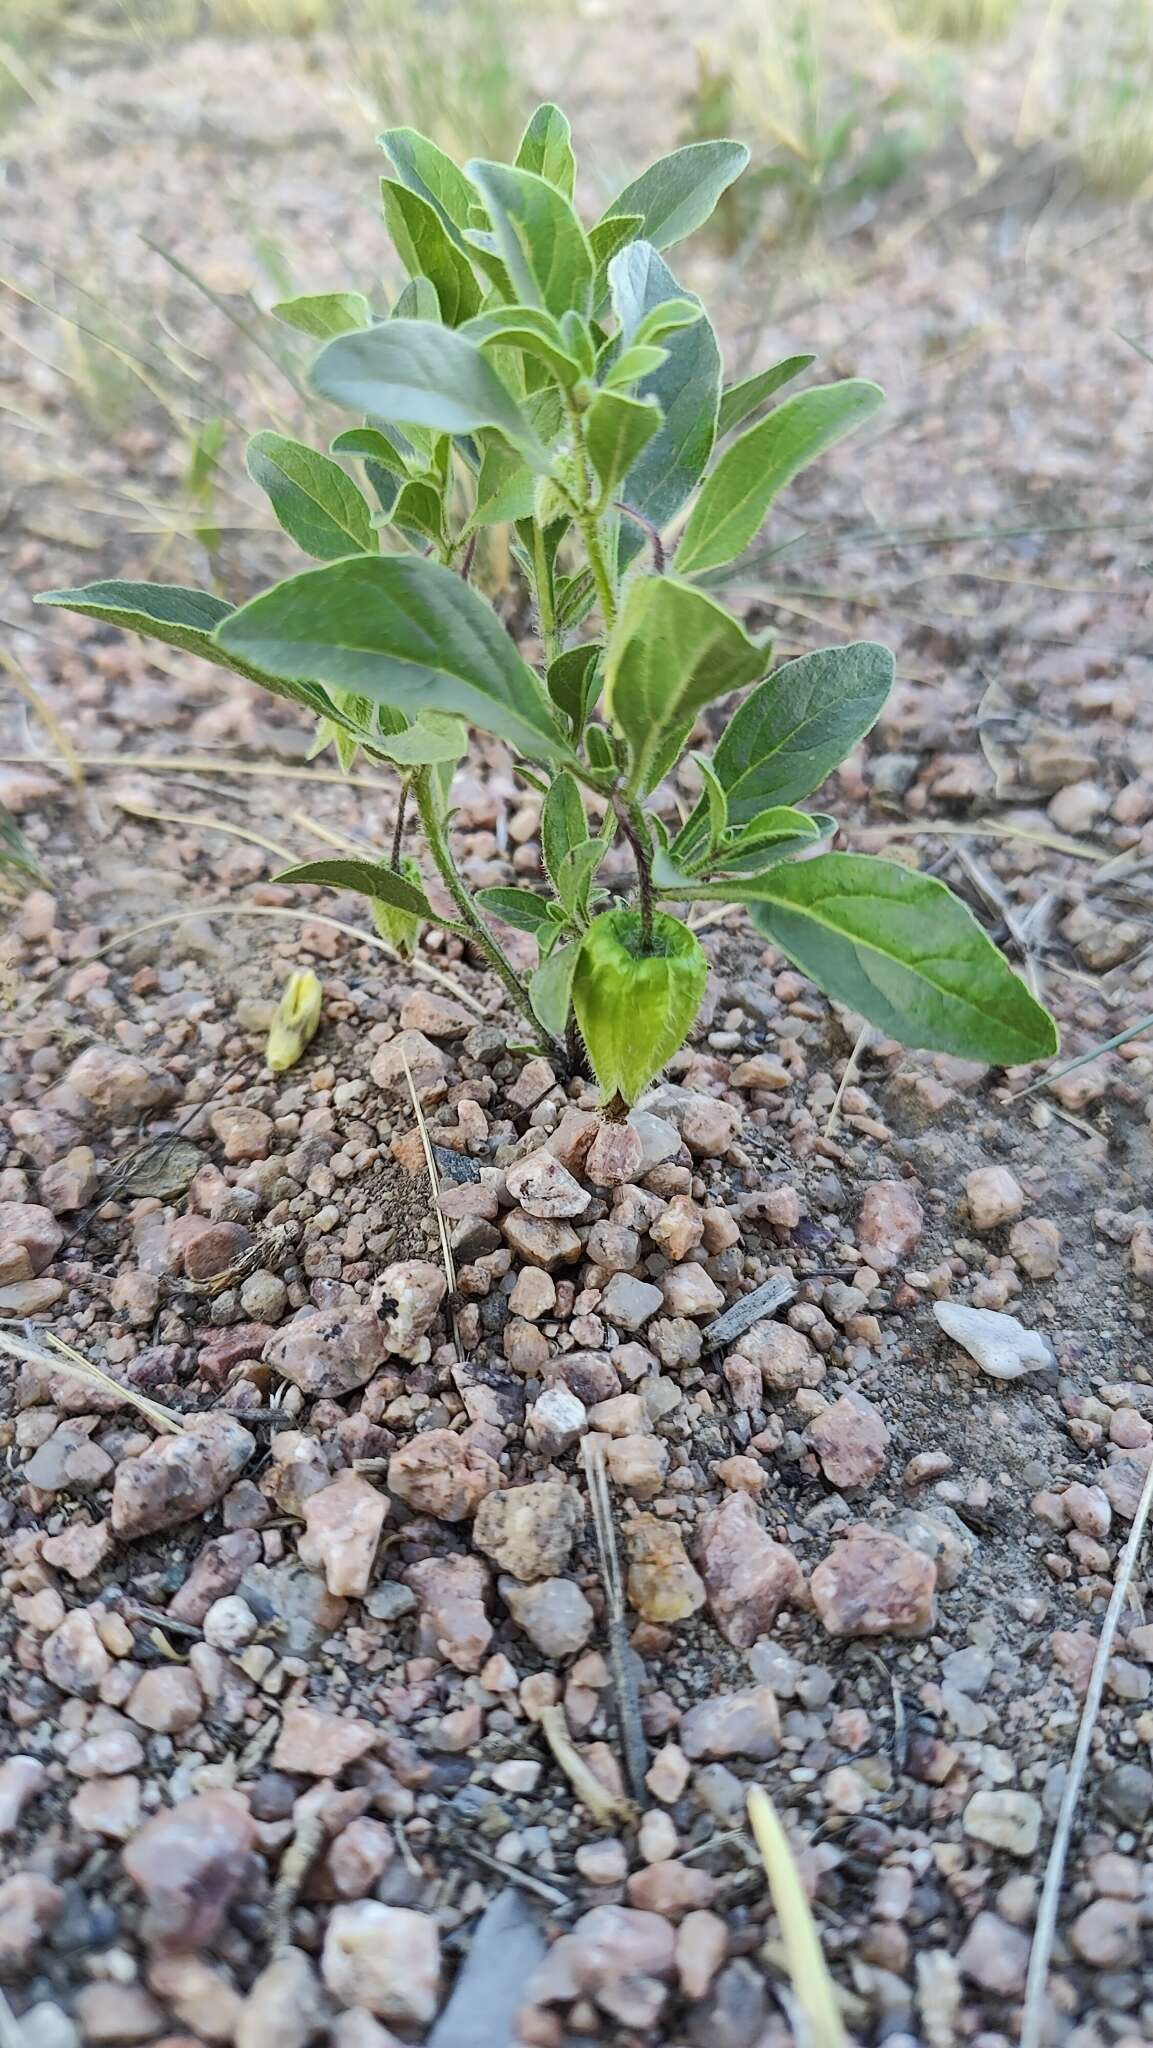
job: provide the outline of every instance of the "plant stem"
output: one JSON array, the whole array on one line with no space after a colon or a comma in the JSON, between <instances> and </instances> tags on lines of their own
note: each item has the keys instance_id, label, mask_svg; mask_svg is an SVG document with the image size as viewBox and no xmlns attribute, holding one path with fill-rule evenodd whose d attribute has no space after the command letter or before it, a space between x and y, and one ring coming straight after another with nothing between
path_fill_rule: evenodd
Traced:
<instances>
[{"instance_id":1,"label":"plant stem","mask_svg":"<svg viewBox=\"0 0 1153 2048\"><path fill-rule=\"evenodd\" d=\"M461 920L500 979L514 1004L531 1023L534 1034L545 1038L554 1056L563 1061L564 1048L544 1032L533 1011L527 990L475 904L464 880L455 865L447 834L438 813L429 769L419 769L414 779L414 788L423 830L435 865L460 914Z\"/></svg>"},{"instance_id":2,"label":"plant stem","mask_svg":"<svg viewBox=\"0 0 1153 2048\"><path fill-rule=\"evenodd\" d=\"M560 651L560 640L557 628L553 581L546 554L543 531L539 523L533 520L533 549L535 590L538 614L544 648L546 667L550 666Z\"/></svg>"},{"instance_id":3,"label":"plant stem","mask_svg":"<svg viewBox=\"0 0 1153 2048\"><path fill-rule=\"evenodd\" d=\"M402 780L399 792L391 852L390 865L393 873L399 873L400 868L402 841L409 788L408 780Z\"/></svg>"},{"instance_id":4,"label":"plant stem","mask_svg":"<svg viewBox=\"0 0 1153 2048\"><path fill-rule=\"evenodd\" d=\"M615 622L617 608L612 580L609 575L603 548L594 494L590 493L590 472L582 418L579 408L570 401L566 408L574 453L580 462L586 497L585 502L575 508L575 514L596 588L598 602L606 634L610 632Z\"/></svg>"},{"instance_id":5,"label":"plant stem","mask_svg":"<svg viewBox=\"0 0 1153 2048\"><path fill-rule=\"evenodd\" d=\"M654 895L651 870L651 848L641 806L617 798L614 808L622 830L633 852L637 869L641 929L640 934L642 952L648 953L652 951L653 933Z\"/></svg>"}]
</instances>

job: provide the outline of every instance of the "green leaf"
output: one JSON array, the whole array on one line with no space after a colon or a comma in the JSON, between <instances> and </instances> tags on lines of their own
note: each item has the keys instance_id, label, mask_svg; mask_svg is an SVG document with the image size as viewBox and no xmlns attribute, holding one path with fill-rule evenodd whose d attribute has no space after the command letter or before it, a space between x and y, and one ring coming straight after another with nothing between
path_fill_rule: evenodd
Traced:
<instances>
[{"instance_id":1,"label":"green leaf","mask_svg":"<svg viewBox=\"0 0 1153 2048\"><path fill-rule=\"evenodd\" d=\"M781 404L728 448L703 486L675 555L679 574L695 574L734 560L757 533L774 498L807 464L866 420L884 402L880 387L864 380L852 379L802 392Z\"/></svg>"},{"instance_id":2,"label":"green leaf","mask_svg":"<svg viewBox=\"0 0 1153 2048\"><path fill-rule=\"evenodd\" d=\"M451 713L523 750L530 758L564 758L570 755L544 690L483 598L448 569L418 556L354 557L286 580L230 615L220 628L223 648L289 679L317 676L413 715L427 709Z\"/></svg>"},{"instance_id":3,"label":"green leaf","mask_svg":"<svg viewBox=\"0 0 1153 2048\"><path fill-rule=\"evenodd\" d=\"M422 888L386 866L365 860L337 857L295 866L274 878L281 884L307 884L344 889L381 901L409 915L444 925L453 924L433 908Z\"/></svg>"},{"instance_id":4,"label":"green leaf","mask_svg":"<svg viewBox=\"0 0 1153 2048\"><path fill-rule=\"evenodd\" d=\"M570 721L574 736L579 738L598 695L598 661L602 650L600 642L588 642L564 651L549 665L546 681L549 696Z\"/></svg>"},{"instance_id":5,"label":"green leaf","mask_svg":"<svg viewBox=\"0 0 1153 2048\"><path fill-rule=\"evenodd\" d=\"M411 479L402 487L385 516L387 523L398 528L403 532L418 535L429 540L438 547L442 544L444 532L444 509L440 494L433 484L424 478Z\"/></svg>"},{"instance_id":6,"label":"green leaf","mask_svg":"<svg viewBox=\"0 0 1153 2048\"><path fill-rule=\"evenodd\" d=\"M39 882L44 882L44 874L31 847L16 820L6 805L0 803L0 873L18 874Z\"/></svg>"},{"instance_id":7,"label":"green leaf","mask_svg":"<svg viewBox=\"0 0 1153 2048\"><path fill-rule=\"evenodd\" d=\"M661 410L655 399L637 400L609 390L601 390L585 414L585 434L587 451L605 498L612 496L620 479L630 470L643 449L662 424Z\"/></svg>"},{"instance_id":8,"label":"green leaf","mask_svg":"<svg viewBox=\"0 0 1153 2048\"><path fill-rule=\"evenodd\" d=\"M559 895L565 901L559 880L565 858L572 850L587 843L589 836L587 819L579 786L571 774L563 772L553 779L541 812L541 847L545 869Z\"/></svg>"},{"instance_id":9,"label":"green leaf","mask_svg":"<svg viewBox=\"0 0 1153 2048\"><path fill-rule=\"evenodd\" d=\"M683 925L663 911L653 914L651 944L643 951L640 911L616 910L603 913L593 921L580 943L572 987L572 1003L589 1056L606 1101L618 1094L630 1105L683 1043L700 1007L708 977L708 962L697 938Z\"/></svg>"},{"instance_id":10,"label":"green leaf","mask_svg":"<svg viewBox=\"0 0 1153 2048\"><path fill-rule=\"evenodd\" d=\"M556 585L556 606L558 630L563 634L578 627L592 610L596 600L595 580L590 569L585 567L568 577L559 578Z\"/></svg>"},{"instance_id":11,"label":"green leaf","mask_svg":"<svg viewBox=\"0 0 1153 2048\"><path fill-rule=\"evenodd\" d=\"M515 166L535 174L553 185L570 201L573 196L576 166L572 148L570 124L561 110L551 103L544 103L536 108L527 125L515 158Z\"/></svg>"},{"instance_id":12,"label":"green leaf","mask_svg":"<svg viewBox=\"0 0 1153 2048\"><path fill-rule=\"evenodd\" d=\"M557 946L541 963L530 976L528 987L530 1000L534 1013L544 1029L554 1037L563 1038L568 1023L573 979L579 950L575 945Z\"/></svg>"},{"instance_id":13,"label":"green leaf","mask_svg":"<svg viewBox=\"0 0 1153 2048\"><path fill-rule=\"evenodd\" d=\"M530 891L506 886L496 886L475 891L476 900L502 922L521 930L533 933L552 923L547 899Z\"/></svg>"},{"instance_id":14,"label":"green leaf","mask_svg":"<svg viewBox=\"0 0 1153 2048\"><path fill-rule=\"evenodd\" d=\"M476 501L468 523L470 527L510 523L531 517L535 502L536 478L514 449L498 436L486 441L476 484Z\"/></svg>"},{"instance_id":15,"label":"green leaf","mask_svg":"<svg viewBox=\"0 0 1153 2048\"><path fill-rule=\"evenodd\" d=\"M834 999L844 1003L885 1034L914 1045L1009 1067L1048 1056L1058 1048L1054 1022L1010 968L965 906L939 881L871 856L825 854L796 864L774 867L760 884L760 901L753 915L755 926Z\"/></svg>"},{"instance_id":16,"label":"green leaf","mask_svg":"<svg viewBox=\"0 0 1153 2048\"><path fill-rule=\"evenodd\" d=\"M751 642L733 617L698 590L667 577L652 577L633 582L608 645L606 661L606 712L614 728L628 741L631 758L630 790L649 791L667 771L702 707L755 679L764 669L768 650Z\"/></svg>"},{"instance_id":17,"label":"green leaf","mask_svg":"<svg viewBox=\"0 0 1153 2048\"><path fill-rule=\"evenodd\" d=\"M608 849L608 841L600 836L569 849L561 863L557 878L558 894L570 920L579 926L585 923L588 917L591 886Z\"/></svg>"},{"instance_id":18,"label":"green leaf","mask_svg":"<svg viewBox=\"0 0 1153 2048\"><path fill-rule=\"evenodd\" d=\"M836 830L836 821L824 814L801 812L788 806L778 806L767 810L727 838L714 852L708 866L713 870L756 873L813 845L816 840L829 836Z\"/></svg>"},{"instance_id":19,"label":"green leaf","mask_svg":"<svg viewBox=\"0 0 1153 2048\"><path fill-rule=\"evenodd\" d=\"M533 172L483 160L473 160L467 170L486 201L498 249L521 302L540 307L558 317L570 308L585 315L590 311L595 262L581 223L564 193Z\"/></svg>"},{"instance_id":20,"label":"green leaf","mask_svg":"<svg viewBox=\"0 0 1153 2048\"><path fill-rule=\"evenodd\" d=\"M411 277L426 277L436 290L440 316L446 326L456 327L478 311L482 293L466 256L451 238L433 203L399 181L381 178L381 192L386 225L403 264Z\"/></svg>"},{"instance_id":21,"label":"green leaf","mask_svg":"<svg viewBox=\"0 0 1153 2048\"><path fill-rule=\"evenodd\" d=\"M664 421L628 473L618 496L658 528L663 528L687 500L705 471L713 446L722 375L721 358L715 335L703 312L695 323L667 335L667 359L644 380L634 396L657 398ZM646 242L631 242L609 266L614 303L625 336L634 332L646 314L660 303L687 296L655 250ZM622 526L618 551L623 567L644 545L643 536L631 526Z\"/></svg>"},{"instance_id":22,"label":"green leaf","mask_svg":"<svg viewBox=\"0 0 1153 2048\"><path fill-rule=\"evenodd\" d=\"M337 560L354 551L375 553L378 547L368 503L338 463L296 441L267 431L256 434L247 445L246 462L249 474L267 494L279 524L306 553L320 560Z\"/></svg>"},{"instance_id":23,"label":"green leaf","mask_svg":"<svg viewBox=\"0 0 1153 2048\"><path fill-rule=\"evenodd\" d=\"M629 243L636 239L642 228L642 220L640 214L607 216L588 230L588 239L596 267L593 292L593 308L598 314L608 298L608 270L613 257Z\"/></svg>"},{"instance_id":24,"label":"green leaf","mask_svg":"<svg viewBox=\"0 0 1153 2048\"><path fill-rule=\"evenodd\" d=\"M727 388L722 394L718 424L718 437L722 437L736 428L782 386L811 365L816 358L814 354L799 354L784 359L773 366Z\"/></svg>"},{"instance_id":25,"label":"green leaf","mask_svg":"<svg viewBox=\"0 0 1153 2048\"><path fill-rule=\"evenodd\" d=\"M464 246L462 231L469 223L470 213L476 202L475 191L459 167L425 136L409 128L385 130L377 140L388 155L400 182L432 205L452 239L462 250Z\"/></svg>"},{"instance_id":26,"label":"green leaf","mask_svg":"<svg viewBox=\"0 0 1153 2048\"><path fill-rule=\"evenodd\" d=\"M290 684L221 647L215 636L216 628L233 614L234 608L214 595L178 586L106 579L82 587L38 593L35 603L60 606L117 628L143 633L254 680L278 695L306 706L322 717L333 710L322 686L309 676Z\"/></svg>"},{"instance_id":27,"label":"green leaf","mask_svg":"<svg viewBox=\"0 0 1153 2048\"><path fill-rule=\"evenodd\" d=\"M701 776L703 785L702 799L707 823L706 853L710 855L719 844L726 829L728 821L727 800L725 791L708 760L700 754L694 754L692 758Z\"/></svg>"},{"instance_id":28,"label":"green leaf","mask_svg":"<svg viewBox=\"0 0 1153 2048\"><path fill-rule=\"evenodd\" d=\"M745 825L770 806L790 804L816 790L875 723L891 688L895 666L890 651L877 643L864 641L813 651L781 666L751 693L732 717L715 751L713 766L727 793L731 823Z\"/></svg>"},{"instance_id":29,"label":"green leaf","mask_svg":"<svg viewBox=\"0 0 1153 2048\"><path fill-rule=\"evenodd\" d=\"M606 369L603 381L604 389L624 388L657 371L668 359L668 350L654 345L629 345Z\"/></svg>"},{"instance_id":30,"label":"green leaf","mask_svg":"<svg viewBox=\"0 0 1153 2048\"><path fill-rule=\"evenodd\" d=\"M441 323L440 302L435 286L429 278L421 275L409 279L398 295L389 316L393 320L422 320L437 324Z\"/></svg>"},{"instance_id":31,"label":"green leaf","mask_svg":"<svg viewBox=\"0 0 1153 2048\"><path fill-rule=\"evenodd\" d=\"M467 728L459 718L445 713L421 712L412 725L393 735L373 737L373 750L403 767L414 767L459 760L467 750Z\"/></svg>"},{"instance_id":32,"label":"green leaf","mask_svg":"<svg viewBox=\"0 0 1153 2048\"><path fill-rule=\"evenodd\" d=\"M577 382L581 374L580 366L565 347L560 328L552 316L535 307L508 306L482 313L470 320L462 331L479 347L495 345L516 348L542 362L564 386L569 387Z\"/></svg>"},{"instance_id":33,"label":"green leaf","mask_svg":"<svg viewBox=\"0 0 1153 2048\"><path fill-rule=\"evenodd\" d=\"M653 163L616 197L605 218L639 213L642 221L640 236L658 249L664 249L695 231L708 219L724 191L746 167L750 154L742 143L726 140L693 142Z\"/></svg>"},{"instance_id":34,"label":"green leaf","mask_svg":"<svg viewBox=\"0 0 1153 2048\"><path fill-rule=\"evenodd\" d=\"M630 346L649 345L660 341L665 334L693 324L700 316L700 304L696 299L682 297L669 300L655 306L643 316L630 337Z\"/></svg>"},{"instance_id":35,"label":"green leaf","mask_svg":"<svg viewBox=\"0 0 1153 2048\"><path fill-rule=\"evenodd\" d=\"M344 430L329 444L332 454L350 454L374 460L382 465L401 481L406 480L410 472L403 453L394 440L381 429L367 426Z\"/></svg>"},{"instance_id":36,"label":"green leaf","mask_svg":"<svg viewBox=\"0 0 1153 2048\"><path fill-rule=\"evenodd\" d=\"M368 327L372 322L372 313L368 300L359 292L334 293L303 295L274 304L271 309L273 314L296 329L318 338L327 339L349 331Z\"/></svg>"},{"instance_id":37,"label":"green leaf","mask_svg":"<svg viewBox=\"0 0 1153 2048\"><path fill-rule=\"evenodd\" d=\"M498 428L537 466L546 467L548 459L528 420L475 343L455 331L421 320L393 319L363 333L341 336L325 346L311 372L312 385L321 395L357 411L450 434L467 434L485 426Z\"/></svg>"},{"instance_id":38,"label":"green leaf","mask_svg":"<svg viewBox=\"0 0 1153 2048\"><path fill-rule=\"evenodd\" d=\"M397 951L404 960L412 959L424 919L378 897L370 898L370 906L374 924L380 936ZM410 856L403 856L399 871L403 878L420 887L421 873L417 862Z\"/></svg>"}]
</instances>

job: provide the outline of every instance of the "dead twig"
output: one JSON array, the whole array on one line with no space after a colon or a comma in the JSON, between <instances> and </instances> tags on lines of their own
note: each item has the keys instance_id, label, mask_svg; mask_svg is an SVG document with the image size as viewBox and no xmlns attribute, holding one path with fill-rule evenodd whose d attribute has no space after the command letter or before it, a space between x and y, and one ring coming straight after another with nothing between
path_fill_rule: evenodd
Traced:
<instances>
[{"instance_id":1,"label":"dead twig","mask_svg":"<svg viewBox=\"0 0 1153 2048\"><path fill-rule=\"evenodd\" d=\"M7 1328L0 1328L0 1349L24 1363L32 1364L48 1372L70 1376L86 1384L114 1394L118 1400L135 1407L149 1420L158 1432L179 1435L184 1429L184 1419L174 1411L150 1400L136 1390L118 1381L51 1332L44 1332L45 1349L13 1334Z\"/></svg>"},{"instance_id":2,"label":"dead twig","mask_svg":"<svg viewBox=\"0 0 1153 2048\"><path fill-rule=\"evenodd\" d=\"M544 1705L539 1712L540 1726L555 1760L570 1783L576 1796L600 1825L611 1827L631 1822L634 1817L632 1806L604 1786L571 1742L562 1705Z\"/></svg>"},{"instance_id":3,"label":"dead twig","mask_svg":"<svg viewBox=\"0 0 1153 2048\"><path fill-rule=\"evenodd\" d=\"M403 1042L399 1041L399 1049L423 1150L437 1223L449 1303L454 1299L457 1285L455 1266L445 1217L439 1207L440 1182L437 1166L427 1126ZM464 1357L455 1314L450 1305L450 1318L458 1360L462 1362Z\"/></svg>"},{"instance_id":4,"label":"dead twig","mask_svg":"<svg viewBox=\"0 0 1153 2048\"><path fill-rule=\"evenodd\" d=\"M1058 1910L1065 1865L1116 1634L1129 1593L1153 1501L1153 1463L1146 1474L1130 1533L1119 1563L1109 1604L1105 1615L1075 1743L1062 1796L1037 1913L1025 1989L1020 2048L1042 2048L1047 2018L1046 1985L1055 1937Z\"/></svg>"},{"instance_id":5,"label":"dead twig","mask_svg":"<svg viewBox=\"0 0 1153 2048\"><path fill-rule=\"evenodd\" d=\"M825 1139L832 1137L839 1123L841 1106L845 1093L858 1073L861 1059L870 1039L872 1028L867 1022L862 1028L855 1042L848 1059L827 1118L824 1130Z\"/></svg>"},{"instance_id":6,"label":"dead twig","mask_svg":"<svg viewBox=\"0 0 1153 2048\"><path fill-rule=\"evenodd\" d=\"M585 1470L607 1604L607 1634L626 1778L634 1798L643 1805L646 1799L645 1775L649 1761L628 1637L623 1586L602 1443L590 1434L582 1438L581 1453Z\"/></svg>"}]
</instances>

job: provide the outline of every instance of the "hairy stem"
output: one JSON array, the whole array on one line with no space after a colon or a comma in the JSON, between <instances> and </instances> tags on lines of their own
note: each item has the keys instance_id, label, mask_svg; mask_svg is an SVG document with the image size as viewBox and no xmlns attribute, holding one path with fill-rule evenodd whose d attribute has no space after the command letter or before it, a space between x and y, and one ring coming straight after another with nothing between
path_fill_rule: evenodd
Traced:
<instances>
[{"instance_id":1,"label":"hairy stem","mask_svg":"<svg viewBox=\"0 0 1153 2048\"><path fill-rule=\"evenodd\" d=\"M560 651L560 640L557 627L553 582L547 558L543 531L538 522L533 520L533 551L535 591L538 615L543 643L546 668L553 662Z\"/></svg>"},{"instance_id":2,"label":"hairy stem","mask_svg":"<svg viewBox=\"0 0 1153 2048\"><path fill-rule=\"evenodd\" d=\"M633 852L637 869L639 906L641 922L641 950L646 953L652 950L653 934L654 895L651 868L651 846L641 807L618 798L614 807L619 824Z\"/></svg>"},{"instance_id":3,"label":"hairy stem","mask_svg":"<svg viewBox=\"0 0 1153 2048\"><path fill-rule=\"evenodd\" d=\"M527 990L475 904L466 883L455 865L448 838L437 808L428 768L418 771L413 782L422 825L434 863L460 914L461 920L500 979L514 1004L529 1021L536 1036L545 1038L556 1057L563 1060L564 1048L545 1034L533 1011Z\"/></svg>"},{"instance_id":4,"label":"hairy stem","mask_svg":"<svg viewBox=\"0 0 1153 2048\"><path fill-rule=\"evenodd\" d=\"M409 788L408 780L401 780L390 858L390 865L393 873L399 873L400 869L402 842Z\"/></svg>"},{"instance_id":5,"label":"hairy stem","mask_svg":"<svg viewBox=\"0 0 1153 2048\"><path fill-rule=\"evenodd\" d=\"M606 563L596 506L596 495L590 485L590 471L582 417L579 408L570 401L566 409L574 452L580 463L586 499L574 512L592 574L606 634L610 632L615 622L617 609L614 588Z\"/></svg>"}]
</instances>

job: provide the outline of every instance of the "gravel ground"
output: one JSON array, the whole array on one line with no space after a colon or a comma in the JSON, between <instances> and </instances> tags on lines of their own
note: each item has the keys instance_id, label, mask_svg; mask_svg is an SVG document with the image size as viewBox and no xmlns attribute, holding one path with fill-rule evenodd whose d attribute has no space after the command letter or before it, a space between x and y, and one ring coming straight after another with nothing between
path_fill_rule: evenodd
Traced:
<instances>
[{"instance_id":1,"label":"gravel ground","mask_svg":"<svg viewBox=\"0 0 1153 2048\"><path fill-rule=\"evenodd\" d=\"M380 844L392 825L389 780L306 777L304 727L235 683L72 618L31 621L31 590L113 572L204 578L187 543L155 534L184 458L160 407L125 425L92 417L95 398L22 352L9 365L3 610L29 679L93 767L81 791L37 762L0 763L0 790L42 857L47 881L14 905L0 960L12 1000L0 1071L0 1310L42 1351L51 1332L152 1405L143 1409L51 1362L1 1366L0 1975L30 2048L121 2042L562 2047L775 2048L793 2038L778 1932L742 1813L748 1784L765 1783L785 1814L855 2040L1012 2040L1041 1871L1115 1562L1153 1449L1149 1083L1153 1030L1017 1104L1028 1079L869 1041L838 1098L859 1027L727 917L702 933L715 969L701 1026L623 1137L600 1131L590 1089L523 1052L495 985L438 934L407 969L324 920L359 912L314 891L303 922L270 877L327 831ZM863 219L825 254L831 275L771 276L765 328L758 269L701 251L693 281L723 292L732 346L753 364L807 344L830 370L879 375L894 400L882 431L796 490L749 603L788 648L864 631L898 647L900 684L882 723L830 792L847 837L945 872L1029 965L1076 1054L1146 1014L1153 805L1146 504L1153 379L1112 330L1141 333L1144 219L1088 213L1040 152L945 209L955 170L931 166L921 232ZM124 295L160 288L141 228L230 294L250 277L253 219L299 257L311 288L343 283L375 162L355 110L305 52L211 44L72 80L9 136L6 195L19 277L43 292L47 264ZM1153 1595L1140 1571L1112 1663L1063 1898L1052 2037L1080 2048L1153 2038ZM456 790L458 856L478 883L538 875L537 807L498 746L481 746ZM563 24L529 42L534 81L620 137L619 45ZM213 366L212 403L265 425L275 381L219 312L167 285L163 315ZM288 971L307 964L325 984L323 1029L290 1074L263 1067L264 1031ZM230 595L277 570L279 545L229 479L219 519ZM670 12L643 113L654 146L691 63ZM621 1635L590 1510L589 1462L605 1470L626 1592ZM456 1279L450 1294L402 1048L427 1117ZM779 1303L727 1338L709 1325L773 1278ZM139 753L210 758L214 772L144 772ZM7 319L43 355L49 323L25 302ZM6 754L32 754L42 729L12 712Z\"/></svg>"}]
</instances>

